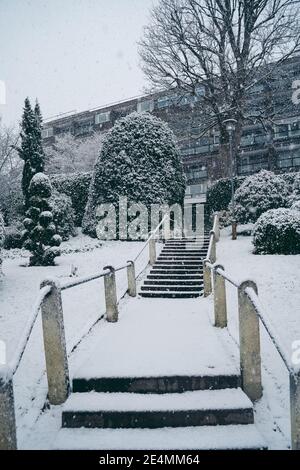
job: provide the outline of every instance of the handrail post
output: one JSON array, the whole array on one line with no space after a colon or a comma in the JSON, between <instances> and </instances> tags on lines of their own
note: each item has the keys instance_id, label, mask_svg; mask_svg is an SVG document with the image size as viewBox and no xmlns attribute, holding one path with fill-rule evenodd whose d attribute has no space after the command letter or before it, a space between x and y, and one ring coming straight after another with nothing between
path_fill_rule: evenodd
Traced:
<instances>
[{"instance_id":1,"label":"handrail post","mask_svg":"<svg viewBox=\"0 0 300 470\"><path fill-rule=\"evenodd\" d=\"M136 297L137 293L136 284L135 269L135 265L133 261L128 261L127 271L128 287L128 295L132 297Z\"/></svg>"},{"instance_id":2,"label":"handrail post","mask_svg":"<svg viewBox=\"0 0 300 470\"><path fill-rule=\"evenodd\" d=\"M46 280L41 283L41 289L45 286L51 286L51 291L44 299L41 305L44 345L46 364L46 368L48 384L48 390L49 402L54 405L58 405L64 403L68 398L70 391L70 384L65 334L61 290L58 282L54 280Z\"/></svg>"},{"instance_id":3,"label":"handrail post","mask_svg":"<svg viewBox=\"0 0 300 470\"><path fill-rule=\"evenodd\" d=\"M251 301L244 290L247 288L253 288L257 295L257 285L252 281L244 281L238 288L239 322L240 352L240 361L242 380L242 388L251 400L254 401L262 397L261 359L260 348L259 318Z\"/></svg>"},{"instance_id":4,"label":"handrail post","mask_svg":"<svg viewBox=\"0 0 300 470\"><path fill-rule=\"evenodd\" d=\"M0 369L0 450L16 450L17 448L16 426L15 413L14 393L13 388L13 378L11 374L8 375L8 370L3 368L3 373Z\"/></svg>"},{"instance_id":5,"label":"handrail post","mask_svg":"<svg viewBox=\"0 0 300 470\"><path fill-rule=\"evenodd\" d=\"M225 328L227 325L227 313L226 294L225 279L217 271L218 267L224 271L224 267L220 265L215 265L213 271L214 295L214 307L215 325L216 327Z\"/></svg>"},{"instance_id":6,"label":"handrail post","mask_svg":"<svg viewBox=\"0 0 300 470\"><path fill-rule=\"evenodd\" d=\"M213 265L215 263L217 258L216 257L216 236L214 231L211 231L210 234L211 237L212 235L212 243L211 248L210 259Z\"/></svg>"},{"instance_id":7,"label":"handrail post","mask_svg":"<svg viewBox=\"0 0 300 470\"><path fill-rule=\"evenodd\" d=\"M118 308L117 303L116 282L115 269L111 266L107 266L103 268L110 270L104 277L105 296L106 308L106 318L108 322L118 322Z\"/></svg>"},{"instance_id":8,"label":"handrail post","mask_svg":"<svg viewBox=\"0 0 300 470\"><path fill-rule=\"evenodd\" d=\"M210 295L212 291L211 276L211 271L209 267L207 265L210 261L207 259L206 258L203 262L203 274L204 292L204 297L206 297Z\"/></svg>"},{"instance_id":9,"label":"handrail post","mask_svg":"<svg viewBox=\"0 0 300 470\"><path fill-rule=\"evenodd\" d=\"M154 234L153 236L149 241L149 257L150 265L152 266L155 264L156 260L156 242Z\"/></svg>"},{"instance_id":10,"label":"handrail post","mask_svg":"<svg viewBox=\"0 0 300 470\"><path fill-rule=\"evenodd\" d=\"M217 211L214 216L215 220L214 229L215 234L216 242L218 242L220 238L220 229L219 218L219 214Z\"/></svg>"},{"instance_id":11,"label":"handrail post","mask_svg":"<svg viewBox=\"0 0 300 470\"><path fill-rule=\"evenodd\" d=\"M300 450L300 372L294 374L290 373L290 394L291 428L291 446L292 450Z\"/></svg>"}]
</instances>

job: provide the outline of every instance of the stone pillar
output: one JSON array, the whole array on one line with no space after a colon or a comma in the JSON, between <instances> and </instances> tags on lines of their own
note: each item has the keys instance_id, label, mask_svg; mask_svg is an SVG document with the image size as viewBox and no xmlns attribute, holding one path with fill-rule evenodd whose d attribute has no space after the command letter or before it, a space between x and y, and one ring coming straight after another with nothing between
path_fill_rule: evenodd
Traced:
<instances>
[{"instance_id":1,"label":"stone pillar","mask_svg":"<svg viewBox=\"0 0 300 470\"><path fill-rule=\"evenodd\" d=\"M215 263L217 258L216 257L216 239L215 232L213 231L211 231L210 234L211 237L211 234L213 239L212 242L210 257L210 261L213 265Z\"/></svg>"},{"instance_id":2,"label":"stone pillar","mask_svg":"<svg viewBox=\"0 0 300 470\"><path fill-rule=\"evenodd\" d=\"M134 297L136 297L137 293L136 285L135 270L135 265L133 261L128 261L127 271L128 287L128 292L129 296Z\"/></svg>"},{"instance_id":3,"label":"stone pillar","mask_svg":"<svg viewBox=\"0 0 300 470\"><path fill-rule=\"evenodd\" d=\"M155 236L149 240L149 255L150 265L154 265L156 261L156 243Z\"/></svg>"},{"instance_id":4,"label":"stone pillar","mask_svg":"<svg viewBox=\"0 0 300 470\"><path fill-rule=\"evenodd\" d=\"M216 327L225 328L227 325L227 314L226 293L225 280L217 271L218 267L224 271L224 266L218 265L214 267L213 273L214 291L214 307L215 325Z\"/></svg>"},{"instance_id":5,"label":"stone pillar","mask_svg":"<svg viewBox=\"0 0 300 470\"><path fill-rule=\"evenodd\" d=\"M294 374L290 373L290 400L291 422L291 446L292 450L300 450L300 372Z\"/></svg>"},{"instance_id":6,"label":"stone pillar","mask_svg":"<svg viewBox=\"0 0 300 470\"><path fill-rule=\"evenodd\" d=\"M257 285L252 281L246 281L239 285L238 292L239 316L240 357L240 361L242 380L242 388L251 400L254 401L262 397L261 363L260 344L259 319L254 307L245 292L245 288L253 288L257 295Z\"/></svg>"},{"instance_id":7,"label":"stone pillar","mask_svg":"<svg viewBox=\"0 0 300 470\"><path fill-rule=\"evenodd\" d=\"M106 318L108 322L118 322L118 308L117 303L116 282L115 269L111 266L105 266L104 270L108 269L109 271L104 277L105 296L106 306Z\"/></svg>"},{"instance_id":8,"label":"stone pillar","mask_svg":"<svg viewBox=\"0 0 300 470\"><path fill-rule=\"evenodd\" d=\"M68 398L70 391L70 385L68 363L65 336L61 291L58 282L51 280L46 280L41 283L41 288L47 285L51 285L51 292L45 298L41 306L44 344L48 385L48 391L50 404L57 405L64 403Z\"/></svg>"},{"instance_id":9,"label":"stone pillar","mask_svg":"<svg viewBox=\"0 0 300 470\"><path fill-rule=\"evenodd\" d=\"M3 370L0 369L0 450L16 450L17 448L16 426L15 415L14 393L13 390L13 378L6 369L3 368Z\"/></svg>"},{"instance_id":10,"label":"stone pillar","mask_svg":"<svg viewBox=\"0 0 300 470\"><path fill-rule=\"evenodd\" d=\"M214 217L216 218L215 232L215 236L216 242L218 242L220 238L220 230L219 217L219 213L215 213Z\"/></svg>"},{"instance_id":11,"label":"stone pillar","mask_svg":"<svg viewBox=\"0 0 300 470\"><path fill-rule=\"evenodd\" d=\"M204 297L206 297L210 295L212 291L211 278L211 271L209 267L207 265L208 259L205 259L203 262L203 274L204 292Z\"/></svg>"}]
</instances>

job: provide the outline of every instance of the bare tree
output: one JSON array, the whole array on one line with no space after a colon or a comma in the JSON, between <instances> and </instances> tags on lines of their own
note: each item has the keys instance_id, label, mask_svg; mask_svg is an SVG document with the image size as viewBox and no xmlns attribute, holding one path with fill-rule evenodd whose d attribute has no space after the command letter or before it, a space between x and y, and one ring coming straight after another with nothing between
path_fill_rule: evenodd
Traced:
<instances>
[{"instance_id":1,"label":"bare tree","mask_svg":"<svg viewBox=\"0 0 300 470\"><path fill-rule=\"evenodd\" d=\"M220 132L220 154L218 170L219 176L228 175L228 134L224 121L229 118L234 118L237 122L233 145L236 155L238 151L244 122L252 117L245 103L251 93L251 87L274 72L274 68L300 50L299 1L289 0L161 0L151 13L151 24L145 28L144 37L140 44L140 52L144 72L156 90L177 88L185 93L197 94L198 86L204 86L205 94L201 97L206 124L204 132L216 126ZM256 112L254 120L264 119Z\"/></svg>"},{"instance_id":2,"label":"bare tree","mask_svg":"<svg viewBox=\"0 0 300 470\"><path fill-rule=\"evenodd\" d=\"M0 125L0 209L2 209L6 220L10 219L16 216L21 209L22 205L21 177L22 173L23 162L21 161L17 152L17 148L19 139L19 132L13 127L8 127Z\"/></svg>"},{"instance_id":3,"label":"bare tree","mask_svg":"<svg viewBox=\"0 0 300 470\"><path fill-rule=\"evenodd\" d=\"M60 137L56 137L53 146L45 147L46 161L46 169L48 173L71 173L81 171L87 171L92 170L96 159L100 152L103 139L103 134L95 133L87 138L81 139L75 137L69 133Z\"/></svg>"}]
</instances>

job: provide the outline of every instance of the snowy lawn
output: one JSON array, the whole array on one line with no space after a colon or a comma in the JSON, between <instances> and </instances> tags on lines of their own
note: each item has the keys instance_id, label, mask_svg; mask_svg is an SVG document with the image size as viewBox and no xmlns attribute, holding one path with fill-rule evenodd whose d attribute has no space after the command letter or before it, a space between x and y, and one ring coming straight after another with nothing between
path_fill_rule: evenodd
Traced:
<instances>
[{"instance_id":1,"label":"snowy lawn","mask_svg":"<svg viewBox=\"0 0 300 470\"><path fill-rule=\"evenodd\" d=\"M26 267L27 259L26 254L20 250L12 250L5 252L3 266L4 276L0 278L0 339L6 343L7 351L7 361L11 360L15 352L30 314L39 289L40 282L47 277L57 277L62 283L69 280L71 271L74 266L78 267L77 276L81 277L100 272L104 266L111 265L118 267L125 264L129 260L135 258L143 246L143 242L105 242L102 247L98 240L80 235L62 244L63 254L56 260L57 265L53 267ZM19 437L33 424L44 404L47 392L47 384L44 372L45 368L41 322L39 315L19 369L15 376L14 381ZM69 353L81 337L105 312L103 278L63 292L63 302L67 348ZM127 278L126 269L117 273L117 284L118 298L122 297L127 288ZM148 250L146 248L136 264L137 275L147 265Z\"/></svg>"},{"instance_id":2,"label":"snowy lawn","mask_svg":"<svg viewBox=\"0 0 300 470\"><path fill-rule=\"evenodd\" d=\"M271 326L278 344L286 353L292 364L293 342L300 339L300 255L287 256L283 255L254 255L251 236L239 236L235 242L231 240L229 228L221 231L221 239L217 246L217 262L224 265L226 271L239 282L249 278L257 283L259 297L264 308L264 318ZM272 446L281 448L288 446L290 441L289 379L287 371L279 355L261 324L261 350L263 369L263 376L264 396L256 408L257 412L256 421ZM231 335L238 343L237 289L226 282L229 324L228 327ZM269 427L272 422L274 431Z\"/></svg>"}]
</instances>

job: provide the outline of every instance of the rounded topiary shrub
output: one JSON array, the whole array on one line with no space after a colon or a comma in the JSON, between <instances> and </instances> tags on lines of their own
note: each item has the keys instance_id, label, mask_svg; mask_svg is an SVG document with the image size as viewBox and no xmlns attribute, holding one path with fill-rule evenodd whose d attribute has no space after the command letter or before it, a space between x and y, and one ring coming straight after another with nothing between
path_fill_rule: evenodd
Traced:
<instances>
[{"instance_id":1,"label":"rounded topiary shrub","mask_svg":"<svg viewBox=\"0 0 300 470\"><path fill-rule=\"evenodd\" d=\"M127 197L129 203L142 203L150 209L151 204L166 204L183 203L185 191L185 178L179 152L175 142L174 134L163 121L147 113L140 114L132 113L126 117L118 120L112 129L106 134L101 152L95 166L93 177L90 188L88 201L82 225L84 233L95 236L96 232L96 207L102 203L112 203L118 211L119 197Z\"/></svg>"},{"instance_id":2,"label":"rounded topiary shrub","mask_svg":"<svg viewBox=\"0 0 300 470\"><path fill-rule=\"evenodd\" d=\"M262 214L257 221L254 227L253 234L253 242L255 249L255 253L270 254L300 254L300 212L296 210L284 208L270 210Z\"/></svg>"},{"instance_id":3,"label":"rounded topiary shrub","mask_svg":"<svg viewBox=\"0 0 300 470\"><path fill-rule=\"evenodd\" d=\"M56 233L61 236L63 241L69 240L70 236L75 236L76 234L75 224L74 220L75 220L74 210L73 210L71 198L64 194L55 191L52 195L50 199L50 203L52 207L53 222L56 228Z\"/></svg>"},{"instance_id":4,"label":"rounded topiary shrub","mask_svg":"<svg viewBox=\"0 0 300 470\"><path fill-rule=\"evenodd\" d=\"M285 183L281 176L278 176L271 172L266 170L263 170L256 174L247 177L240 187L236 190L234 199L235 203L235 217L239 223L253 223L259 218L261 214L271 209L283 207L287 206L287 193Z\"/></svg>"}]
</instances>

